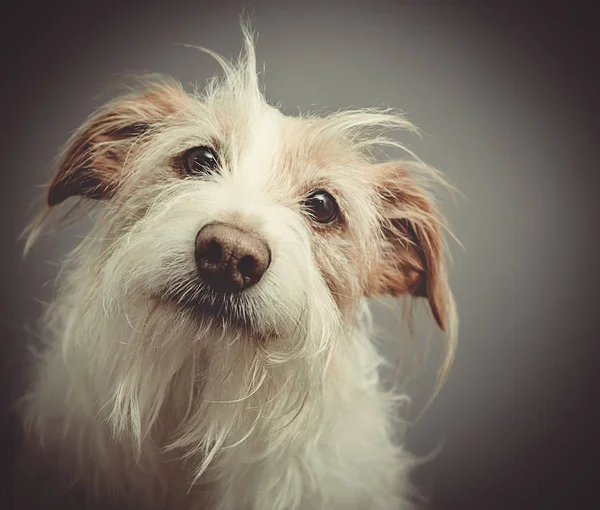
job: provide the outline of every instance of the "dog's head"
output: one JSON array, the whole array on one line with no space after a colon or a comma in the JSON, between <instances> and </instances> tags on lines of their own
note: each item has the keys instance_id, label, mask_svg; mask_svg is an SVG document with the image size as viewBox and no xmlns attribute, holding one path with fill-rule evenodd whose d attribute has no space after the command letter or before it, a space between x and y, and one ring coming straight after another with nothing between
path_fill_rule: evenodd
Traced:
<instances>
[{"instance_id":1,"label":"dog's head","mask_svg":"<svg viewBox=\"0 0 600 510\"><path fill-rule=\"evenodd\" d=\"M224 79L212 81L202 94L187 94L177 82L153 79L145 86L102 107L70 138L48 192L47 202L51 209L73 196L106 203L88 243L97 269L96 282L107 289L105 300L116 299L122 305L139 299L163 303L177 313L191 313L216 327L247 332L262 339L312 335L313 352L330 342L332 328L352 326L362 297L410 295L426 299L438 325L446 330L454 315L445 267L441 216L426 187L440 177L425 165L402 161L374 162L373 148L389 142L380 133L388 128L412 128L410 123L387 109L339 112L325 116L288 117L265 102L258 85L252 43L248 37L245 56L235 65L220 60L225 72Z\"/></svg>"}]
</instances>

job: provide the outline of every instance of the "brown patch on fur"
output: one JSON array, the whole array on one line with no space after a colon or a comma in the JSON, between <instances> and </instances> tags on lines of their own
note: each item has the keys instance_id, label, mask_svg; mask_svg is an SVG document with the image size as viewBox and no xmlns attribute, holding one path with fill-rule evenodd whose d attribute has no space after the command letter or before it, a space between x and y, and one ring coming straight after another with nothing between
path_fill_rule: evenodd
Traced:
<instances>
[{"instance_id":1,"label":"brown patch on fur","mask_svg":"<svg viewBox=\"0 0 600 510\"><path fill-rule=\"evenodd\" d=\"M441 235L440 220L433 205L411 177L401 161L373 166L371 170L381 199L382 228L384 236L384 242L378 256L378 262L369 276L365 292L368 297L386 294L396 296L407 294L428 299L434 318L443 331L446 326L449 301L448 287L443 258L443 243Z\"/></svg>"},{"instance_id":2,"label":"brown patch on fur","mask_svg":"<svg viewBox=\"0 0 600 510\"><path fill-rule=\"evenodd\" d=\"M50 207L57 205L72 196L80 196L96 200L109 198L113 196L123 176L126 160L136 141L140 139L167 116L175 113L184 106L188 96L180 87L172 83L161 83L150 88L145 92L115 100L99 110L72 136L66 147L57 173L49 187L47 202Z\"/></svg>"},{"instance_id":3,"label":"brown patch on fur","mask_svg":"<svg viewBox=\"0 0 600 510\"><path fill-rule=\"evenodd\" d=\"M278 155L277 169L272 187L275 191L282 187L288 192L293 191L292 196L301 197L316 189L325 189L334 194L335 173L343 169L352 167L355 162L347 146L334 139L323 140L319 138L319 125L294 118L286 118L287 125L285 126Z\"/></svg>"}]
</instances>

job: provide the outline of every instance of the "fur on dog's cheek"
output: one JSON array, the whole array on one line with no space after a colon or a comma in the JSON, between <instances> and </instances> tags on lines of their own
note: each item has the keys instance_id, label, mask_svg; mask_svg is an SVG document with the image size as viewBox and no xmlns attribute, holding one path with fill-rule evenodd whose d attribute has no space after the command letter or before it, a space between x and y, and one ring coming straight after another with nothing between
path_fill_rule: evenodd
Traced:
<instances>
[{"instance_id":1,"label":"fur on dog's cheek","mask_svg":"<svg viewBox=\"0 0 600 510\"><path fill-rule=\"evenodd\" d=\"M360 265L360 254L351 241L344 239L344 234L339 232L313 232L313 249L318 268L335 302L342 311L350 307L353 302L360 297L360 286L358 282L362 279L357 277L357 269Z\"/></svg>"}]
</instances>

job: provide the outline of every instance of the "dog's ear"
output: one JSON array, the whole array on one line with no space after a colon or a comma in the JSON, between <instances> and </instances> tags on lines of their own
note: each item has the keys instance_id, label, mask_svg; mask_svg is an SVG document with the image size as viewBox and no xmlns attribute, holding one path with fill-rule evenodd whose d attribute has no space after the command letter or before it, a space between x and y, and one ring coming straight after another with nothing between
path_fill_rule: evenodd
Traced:
<instances>
[{"instance_id":1,"label":"dog's ear","mask_svg":"<svg viewBox=\"0 0 600 510\"><path fill-rule=\"evenodd\" d=\"M366 296L387 295L398 296L406 294L427 298L434 318L442 330L446 329L451 303L451 297L448 284L444 256L444 244L441 232L441 216L433 203L409 171L411 163L400 161L374 165L370 170L379 202L383 243L378 255L376 264L368 279Z\"/></svg>"},{"instance_id":2,"label":"dog's ear","mask_svg":"<svg viewBox=\"0 0 600 510\"><path fill-rule=\"evenodd\" d=\"M48 206L52 207L73 196L79 196L97 200L111 198L124 174L127 158L136 142L156 125L183 106L187 96L178 83L162 82L147 87L144 91L119 98L107 104L95 113L75 132L67 143L59 163L58 171L49 187L47 199Z\"/></svg>"}]
</instances>

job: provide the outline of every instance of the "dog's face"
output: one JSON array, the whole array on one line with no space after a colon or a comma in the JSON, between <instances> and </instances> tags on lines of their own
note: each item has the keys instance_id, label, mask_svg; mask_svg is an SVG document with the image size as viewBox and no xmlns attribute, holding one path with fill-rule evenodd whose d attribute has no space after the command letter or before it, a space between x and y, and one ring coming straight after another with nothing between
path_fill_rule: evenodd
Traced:
<instances>
[{"instance_id":1,"label":"dog's face","mask_svg":"<svg viewBox=\"0 0 600 510\"><path fill-rule=\"evenodd\" d=\"M409 127L407 122L386 112L360 111L333 114L326 117L289 117L266 103L260 94L253 68L229 68L226 81L212 83L203 95L189 95L173 81L154 81L142 90L111 102L91 117L71 138L49 190L48 203L51 208L74 196L107 202L90 238L103 240L95 259L100 258L98 281L112 299L124 304L135 301L160 302L177 313L190 311L215 326L250 332L260 338L289 338L299 333L321 336L314 345L322 347L333 329L353 323L360 298L387 294L426 297L439 327L445 327L450 308L450 296L445 275L439 214L418 179L434 175L424 167L403 162L373 163L368 151L382 140L372 129L382 126Z\"/></svg>"}]
</instances>

